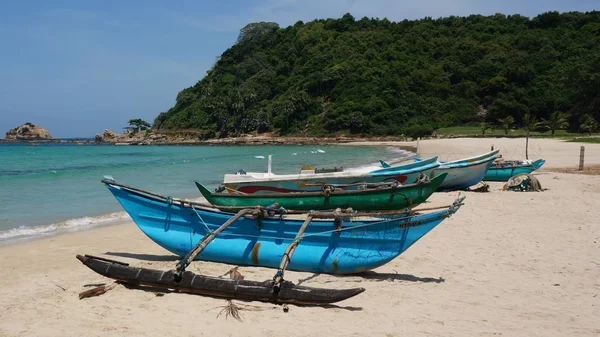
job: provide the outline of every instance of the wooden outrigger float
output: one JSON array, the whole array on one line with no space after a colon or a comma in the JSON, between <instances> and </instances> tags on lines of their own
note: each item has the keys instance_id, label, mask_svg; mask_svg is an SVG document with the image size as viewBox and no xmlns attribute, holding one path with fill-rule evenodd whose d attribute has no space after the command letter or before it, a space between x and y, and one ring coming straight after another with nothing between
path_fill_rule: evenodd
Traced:
<instances>
[{"instance_id":1,"label":"wooden outrigger float","mask_svg":"<svg viewBox=\"0 0 600 337\"><path fill-rule=\"evenodd\" d=\"M279 283L277 292L272 291L274 282L270 280L262 282L243 280L236 280L205 276L186 271L178 277L177 271L164 271L145 268L132 267L125 263L86 255L77 255L78 259L89 268L101 275L129 284L175 290L180 292L232 299L261 301L275 303L284 303L304 305L325 305L345 300L364 292L365 288L356 288L339 290L333 289L314 288L294 285L293 283L286 281Z\"/></svg>"}]
</instances>

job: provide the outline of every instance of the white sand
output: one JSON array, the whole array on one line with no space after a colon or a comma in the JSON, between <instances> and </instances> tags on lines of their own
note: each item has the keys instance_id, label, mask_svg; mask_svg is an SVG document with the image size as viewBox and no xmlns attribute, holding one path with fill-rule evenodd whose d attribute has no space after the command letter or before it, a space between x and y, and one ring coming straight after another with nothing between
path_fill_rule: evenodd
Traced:
<instances>
[{"instance_id":1,"label":"white sand","mask_svg":"<svg viewBox=\"0 0 600 337\"><path fill-rule=\"evenodd\" d=\"M274 305L257 302L245 303L264 309L260 311L242 311L244 322L217 316L225 300L170 292L159 298L154 293L117 286L102 296L79 300L78 293L89 288L85 284L112 283L88 269L75 259L76 253L87 253L122 260L138 266L166 269L174 267L175 257L149 240L130 221L124 224L64 235L0 248L0 336L334 336L599 336L600 331L600 177L542 172L537 175L546 191L537 193L502 192L500 183L493 183L491 193L467 193L466 205L454 216L444 222L400 257L364 277L353 276L339 277L291 272L285 274L293 282L304 279L303 285L336 288L365 287L367 292L329 308L291 306L287 314ZM422 152L470 150L489 147L488 140L453 139L421 142ZM548 159L548 166L566 166L555 163L562 153L571 154L580 144L535 139L536 157ZM231 266L195 261L189 270L217 276L224 274ZM246 279L263 280L272 278L274 271L260 268L240 267ZM458 193L435 193L431 205L448 204ZM518 139L493 139L495 146L518 147ZM585 149L599 160L600 147L587 144Z\"/></svg>"},{"instance_id":2,"label":"white sand","mask_svg":"<svg viewBox=\"0 0 600 337\"><path fill-rule=\"evenodd\" d=\"M451 160L463 158L487 152L493 145L495 149L500 149L500 153L506 159L525 159L525 138L455 138L453 139L436 139L420 141L420 155L424 157L438 156L440 160ZM600 164L600 144L586 144L547 139L533 138L529 140L529 159L546 159L545 168L555 168L578 167L579 163L580 147L585 146L585 164ZM416 141L411 142L366 142L348 143L347 145L362 145L416 146Z\"/></svg>"}]
</instances>

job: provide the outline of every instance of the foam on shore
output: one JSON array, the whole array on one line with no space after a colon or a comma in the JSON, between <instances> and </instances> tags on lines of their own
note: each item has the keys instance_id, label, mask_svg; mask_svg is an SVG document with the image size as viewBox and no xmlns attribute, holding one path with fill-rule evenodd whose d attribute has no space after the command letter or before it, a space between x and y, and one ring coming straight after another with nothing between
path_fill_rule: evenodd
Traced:
<instances>
[{"instance_id":1,"label":"foam on shore","mask_svg":"<svg viewBox=\"0 0 600 337\"><path fill-rule=\"evenodd\" d=\"M46 225L36 226L21 226L0 231L0 246L42 237L54 235L64 232L78 231L90 229L99 226L103 226L117 223L130 218L126 212L117 212L96 216L87 216L75 218Z\"/></svg>"}]
</instances>

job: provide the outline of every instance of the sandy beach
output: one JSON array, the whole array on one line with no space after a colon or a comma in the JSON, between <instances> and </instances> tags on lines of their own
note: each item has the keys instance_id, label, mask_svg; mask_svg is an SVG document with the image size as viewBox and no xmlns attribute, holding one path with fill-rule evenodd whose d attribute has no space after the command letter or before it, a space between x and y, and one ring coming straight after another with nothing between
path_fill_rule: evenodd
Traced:
<instances>
[{"instance_id":1,"label":"sandy beach","mask_svg":"<svg viewBox=\"0 0 600 337\"><path fill-rule=\"evenodd\" d=\"M531 139L530 144L530 159L547 159L546 166L536 174L546 191L526 193L501 191L502 183L492 183L490 193L461 192L468 197L461 210L392 262L360 276L336 276L294 272L285 273L288 280L308 286L342 289L360 286L366 288L365 293L327 308L290 306L289 312L283 312L280 306L258 302L234 302L248 310L241 310L243 322L218 315L226 300L175 293L158 296L153 292L116 286L102 296L78 300L78 293L99 284L113 284L112 280L97 275L75 259L75 254L91 254L124 261L134 265L166 270L174 267L177 258L150 241L130 220L117 225L61 235L0 248L0 336L365 336L599 336L600 329L600 175L558 173L551 170L578 166L580 144L546 139ZM441 160L455 159L487 151L493 144L508 159L524 159L524 139L435 139L420 142L421 156L440 155ZM206 262L194 262L188 270L214 276L224 275L232 266ZM274 270L240 266L240 272L248 279L261 281L272 278ZM585 144L587 165L600 165L600 144ZM450 204L460 192L433 194L427 207Z\"/></svg>"}]
</instances>

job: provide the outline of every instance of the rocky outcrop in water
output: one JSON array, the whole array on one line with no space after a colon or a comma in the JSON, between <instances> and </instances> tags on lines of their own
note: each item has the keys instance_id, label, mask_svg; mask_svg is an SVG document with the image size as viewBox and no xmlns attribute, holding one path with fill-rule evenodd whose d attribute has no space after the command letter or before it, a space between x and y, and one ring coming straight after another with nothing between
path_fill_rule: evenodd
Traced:
<instances>
[{"instance_id":1,"label":"rocky outcrop in water","mask_svg":"<svg viewBox=\"0 0 600 337\"><path fill-rule=\"evenodd\" d=\"M96 134L95 137L95 141L98 142L105 142L110 143L112 142L120 136L118 135L111 131L112 130L105 129L103 133L101 134Z\"/></svg>"},{"instance_id":2,"label":"rocky outcrop in water","mask_svg":"<svg viewBox=\"0 0 600 337\"><path fill-rule=\"evenodd\" d=\"M48 130L40 126L37 126L31 123L25 123L25 124L9 130L6 134L5 140L10 140L25 141L32 140L49 140L53 139Z\"/></svg>"}]
</instances>

